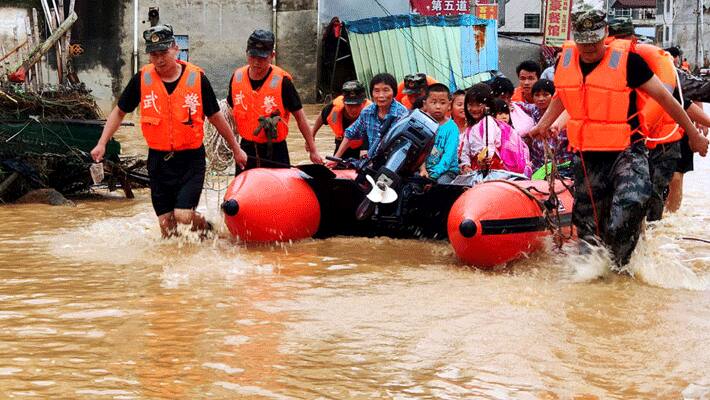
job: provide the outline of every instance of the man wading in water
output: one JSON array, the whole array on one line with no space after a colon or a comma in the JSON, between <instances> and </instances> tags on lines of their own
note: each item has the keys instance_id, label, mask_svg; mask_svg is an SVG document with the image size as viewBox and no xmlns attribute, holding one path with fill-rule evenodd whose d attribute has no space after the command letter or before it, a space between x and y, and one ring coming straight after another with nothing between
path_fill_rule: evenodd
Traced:
<instances>
[{"instance_id":1,"label":"man wading in water","mask_svg":"<svg viewBox=\"0 0 710 400\"><path fill-rule=\"evenodd\" d=\"M636 106L636 90L643 91L655 100L685 129L693 149L704 156L707 152L708 140L701 136L680 105L665 88L640 56L630 52L631 41L618 40L607 46L604 42L608 32L605 12L600 7L583 1L575 3L571 18L575 41L565 43L555 74L556 93L544 116L530 134L534 137L548 136L550 126L565 109L571 115L567 127L569 143L575 153L573 165L575 180L573 219L580 239L588 243L596 243L600 240L610 249L614 261L620 269L628 263L639 238L643 218L646 214L646 205L652 190L649 172L648 152L643 137L638 131L639 124Z\"/></svg>"},{"instance_id":2,"label":"man wading in water","mask_svg":"<svg viewBox=\"0 0 710 400\"><path fill-rule=\"evenodd\" d=\"M247 161L247 154L239 148L235 135L222 114L212 87L201 69L195 65L177 60L178 48L174 40L172 27L168 25L157 25L144 32L150 63L131 79L109 117L97 145L91 152L92 157L97 163L103 159L107 143L117 130L126 114L131 112L140 105L141 129L149 148L148 163L152 204L158 218L163 237L170 237L176 233L177 223L191 225L192 231L207 232L212 226L195 210L201 195L205 174L205 150L203 144L203 127L205 116L217 129L220 135L226 140L235 156L236 164L243 168Z\"/></svg>"}]
</instances>

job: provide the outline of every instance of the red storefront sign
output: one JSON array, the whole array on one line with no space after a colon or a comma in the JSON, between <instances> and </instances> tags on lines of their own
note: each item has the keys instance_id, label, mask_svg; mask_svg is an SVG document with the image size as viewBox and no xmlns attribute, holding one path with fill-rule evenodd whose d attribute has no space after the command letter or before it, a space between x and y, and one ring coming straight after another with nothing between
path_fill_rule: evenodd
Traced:
<instances>
[{"instance_id":1,"label":"red storefront sign","mask_svg":"<svg viewBox=\"0 0 710 400\"><path fill-rule=\"evenodd\" d=\"M570 16L572 4L572 0L546 0L546 6L543 36L544 34L543 44L547 46L557 47L561 47L565 40L569 39L570 35Z\"/></svg>"},{"instance_id":2,"label":"red storefront sign","mask_svg":"<svg viewBox=\"0 0 710 400\"><path fill-rule=\"evenodd\" d=\"M412 13L428 16L445 15L454 15L469 14L471 10L471 0L410 0L410 5Z\"/></svg>"},{"instance_id":3,"label":"red storefront sign","mask_svg":"<svg viewBox=\"0 0 710 400\"><path fill-rule=\"evenodd\" d=\"M476 3L476 17L481 19L485 19L498 20L498 8L497 4L488 4Z\"/></svg>"}]
</instances>

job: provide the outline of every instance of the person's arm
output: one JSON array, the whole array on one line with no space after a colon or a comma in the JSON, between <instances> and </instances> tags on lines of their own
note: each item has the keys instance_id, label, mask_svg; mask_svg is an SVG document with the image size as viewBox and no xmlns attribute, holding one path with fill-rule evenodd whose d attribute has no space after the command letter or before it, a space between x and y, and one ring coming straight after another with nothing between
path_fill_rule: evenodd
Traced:
<instances>
[{"instance_id":1,"label":"person's arm","mask_svg":"<svg viewBox=\"0 0 710 400\"><path fill-rule=\"evenodd\" d=\"M710 116L707 115L702 108L697 105L693 103L686 111L691 120L706 127L710 127Z\"/></svg>"},{"instance_id":2,"label":"person's arm","mask_svg":"<svg viewBox=\"0 0 710 400\"><path fill-rule=\"evenodd\" d=\"M471 170L470 144L468 134L470 128L467 128L464 132L461 147L461 153L459 157L459 168L461 174L466 174L472 171Z\"/></svg>"},{"instance_id":3,"label":"person's arm","mask_svg":"<svg viewBox=\"0 0 710 400\"><path fill-rule=\"evenodd\" d=\"M110 114L103 129L101 136L96 146L91 151L91 157L96 162L102 161L104 156L107 144L119 128L126 114L117 105Z\"/></svg>"},{"instance_id":4,"label":"person's arm","mask_svg":"<svg viewBox=\"0 0 710 400\"><path fill-rule=\"evenodd\" d=\"M419 166L419 174L420 176L425 178L429 178L430 176L426 168L426 161Z\"/></svg>"},{"instance_id":5,"label":"person's arm","mask_svg":"<svg viewBox=\"0 0 710 400\"><path fill-rule=\"evenodd\" d=\"M563 104L559 97L554 96L548 108L539 122L527 135L533 138L543 137L544 138L550 135L549 129L552 125L560 116L565 109Z\"/></svg>"},{"instance_id":6,"label":"person's arm","mask_svg":"<svg viewBox=\"0 0 710 400\"><path fill-rule=\"evenodd\" d=\"M363 138L366 133L364 120L361 114L345 131L343 140L334 155L334 157L338 158L342 158L342 156L349 147L349 144L351 140Z\"/></svg>"},{"instance_id":7,"label":"person's arm","mask_svg":"<svg viewBox=\"0 0 710 400\"><path fill-rule=\"evenodd\" d=\"M318 131L323 125L323 120L321 115L318 115L316 119L312 128L312 132L314 139Z\"/></svg>"},{"instance_id":8,"label":"person's arm","mask_svg":"<svg viewBox=\"0 0 710 400\"><path fill-rule=\"evenodd\" d=\"M220 135L225 139L233 153L237 165L243 169L246 165L248 156L247 155L237 142L236 137L236 133L232 131L222 112L218 112L207 118L209 121L215 127Z\"/></svg>"},{"instance_id":9,"label":"person's arm","mask_svg":"<svg viewBox=\"0 0 710 400\"><path fill-rule=\"evenodd\" d=\"M686 113L680 105L665 88L659 78L655 75L638 88L646 93L662 106L665 111L683 128L688 136L690 146L693 151L698 153L703 157L707 154L708 146L708 139L701 135Z\"/></svg>"},{"instance_id":10,"label":"person's arm","mask_svg":"<svg viewBox=\"0 0 710 400\"><path fill-rule=\"evenodd\" d=\"M323 164L323 161L317 150L315 143L314 138L307 120L305 113L302 108L292 114L295 118L299 129L306 142L307 149L309 150L310 159L312 163L319 164Z\"/></svg>"}]
</instances>

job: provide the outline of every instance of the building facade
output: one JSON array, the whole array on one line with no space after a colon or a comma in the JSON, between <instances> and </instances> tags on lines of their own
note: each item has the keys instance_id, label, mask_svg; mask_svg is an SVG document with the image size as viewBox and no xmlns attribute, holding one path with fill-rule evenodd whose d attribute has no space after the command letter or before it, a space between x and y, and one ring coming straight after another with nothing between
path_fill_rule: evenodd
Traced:
<instances>
[{"instance_id":1,"label":"building facade","mask_svg":"<svg viewBox=\"0 0 710 400\"><path fill-rule=\"evenodd\" d=\"M710 1L706 0L659 0L660 2L669 1L669 3L664 6L672 8L672 17L668 26L670 40L666 43L680 47L683 54L682 57L687 58L692 67L707 68L710 64L706 53L710 50Z\"/></svg>"}]
</instances>

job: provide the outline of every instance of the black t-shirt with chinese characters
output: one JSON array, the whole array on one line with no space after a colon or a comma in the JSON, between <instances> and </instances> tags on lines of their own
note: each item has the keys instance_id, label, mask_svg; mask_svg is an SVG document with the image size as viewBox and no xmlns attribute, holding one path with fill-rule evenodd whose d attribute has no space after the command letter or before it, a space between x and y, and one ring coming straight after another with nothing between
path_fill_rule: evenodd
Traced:
<instances>
[{"instance_id":1,"label":"black t-shirt with chinese characters","mask_svg":"<svg viewBox=\"0 0 710 400\"><path fill-rule=\"evenodd\" d=\"M140 72L133 76L121 95L118 101L118 106L124 113L131 113L137 108L141 101L141 74ZM209 118L221 110L215 94L209 81L203 73L201 73L201 91L204 115ZM184 72L185 68L182 64L181 74L179 78L172 82L163 82L168 94L172 94Z\"/></svg>"},{"instance_id":2,"label":"black t-shirt with chinese characters","mask_svg":"<svg viewBox=\"0 0 710 400\"><path fill-rule=\"evenodd\" d=\"M294 113L302 109L302 103L299 95L291 79L285 77L282 84L282 91L281 95L285 109L291 113ZM255 91L261 88L265 82L270 76L272 71L271 67L263 79L259 80L254 80L250 78L251 87ZM232 84L234 78L233 74L229 81L228 86L229 89L227 97L227 101L231 108L233 107Z\"/></svg>"},{"instance_id":3,"label":"black t-shirt with chinese characters","mask_svg":"<svg viewBox=\"0 0 710 400\"><path fill-rule=\"evenodd\" d=\"M321 114L321 118L324 125L329 125L328 117L332 111L334 106L332 102L330 102L322 109ZM347 129L355 120L351 120L344 112L341 115L343 125L343 129Z\"/></svg>"}]
</instances>

